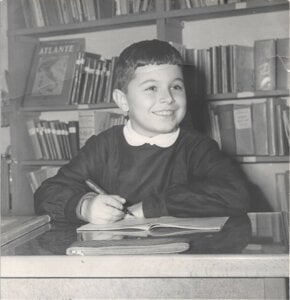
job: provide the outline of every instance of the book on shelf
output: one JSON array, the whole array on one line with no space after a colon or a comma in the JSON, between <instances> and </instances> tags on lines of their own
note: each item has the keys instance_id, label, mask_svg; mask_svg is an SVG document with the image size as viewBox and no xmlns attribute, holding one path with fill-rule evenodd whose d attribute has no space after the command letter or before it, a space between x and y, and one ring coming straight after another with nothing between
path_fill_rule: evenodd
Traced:
<instances>
[{"instance_id":1,"label":"book on shelf","mask_svg":"<svg viewBox=\"0 0 290 300\"><path fill-rule=\"evenodd\" d=\"M283 173L277 173L275 174L276 192L278 204L279 206L274 210L278 211L282 211L289 212L289 203L290 199L289 188L290 172L288 171L287 171Z\"/></svg>"},{"instance_id":2,"label":"book on shelf","mask_svg":"<svg viewBox=\"0 0 290 300\"><path fill-rule=\"evenodd\" d=\"M276 86L276 43L275 39L268 39L266 40L256 40L254 43L254 52L255 74L255 90L275 90Z\"/></svg>"},{"instance_id":3,"label":"book on shelf","mask_svg":"<svg viewBox=\"0 0 290 300\"><path fill-rule=\"evenodd\" d=\"M46 166L42 166L42 167L36 170L28 172L26 175L31 187L31 189L33 193L36 191L43 181L47 179L56 175L60 167Z\"/></svg>"},{"instance_id":4,"label":"book on shelf","mask_svg":"<svg viewBox=\"0 0 290 300\"><path fill-rule=\"evenodd\" d=\"M91 110L89 111L79 111L79 143L80 147L84 146L87 139L93 135L97 135L101 132L115 125L120 125L125 124L126 120L123 114L109 111Z\"/></svg>"},{"instance_id":5,"label":"book on shelf","mask_svg":"<svg viewBox=\"0 0 290 300\"><path fill-rule=\"evenodd\" d=\"M27 123L28 132L31 139L32 146L36 160L65 160L70 159L75 156L78 152L79 148L79 128L78 121L71 121L67 123L56 120L52 120L48 121L44 120L28 120Z\"/></svg>"},{"instance_id":6,"label":"book on shelf","mask_svg":"<svg viewBox=\"0 0 290 300\"><path fill-rule=\"evenodd\" d=\"M124 219L120 221L112 223L106 224L95 224L89 223L81 226L77 228L77 232L88 231L103 231L126 230L135 230L151 232L169 228L174 230L178 229L185 230L194 230L197 232L214 232L219 231L222 229L228 218L229 217L215 217L193 218L179 218L168 216L156 218L132 218Z\"/></svg>"},{"instance_id":7,"label":"book on shelf","mask_svg":"<svg viewBox=\"0 0 290 300\"><path fill-rule=\"evenodd\" d=\"M288 38L282 38L276 40L276 49L277 53L276 62L276 68L277 72L276 76L277 84L276 88L278 89L285 90L290 88L290 45L289 47L290 39Z\"/></svg>"},{"instance_id":8,"label":"book on shelf","mask_svg":"<svg viewBox=\"0 0 290 300\"><path fill-rule=\"evenodd\" d=\"M23 104L25 106L55 106L69 103L69 100L73 83L75 64L79 51L83 50L85 45L85 40L82 38L78 39L67 39L48 41L40 41L36 46L32 60L27 84Z\"/></svg>"},{"instance_id":9,"label":"book on shelf","mask_svg":"<svg viewBox=\"0 0 290 300\"><path fill-rule=\"evenodd\" d=\"M222 150L232 155L257 156L261 155L270 156L285 156L289 154L289 121L288 117L289 111L289 101L285 98L280 98L276 98L252 99L252 103L238 104L233 103L227 104L209 103L209 113L211 137L217 141Z\"/></svg>"},{"instance_id":10,"label":"book on shelf","mask_svg":"<svg viewBox=\"0 0 290 300\"><path fill-rule=\"evenodd\" d=\"M41 216L2 216L1 219L1 235L0 233L1 246L6 244L30 232L50 222L50 217L47 215L43 215Z\"/></svg>"}]
</instances>

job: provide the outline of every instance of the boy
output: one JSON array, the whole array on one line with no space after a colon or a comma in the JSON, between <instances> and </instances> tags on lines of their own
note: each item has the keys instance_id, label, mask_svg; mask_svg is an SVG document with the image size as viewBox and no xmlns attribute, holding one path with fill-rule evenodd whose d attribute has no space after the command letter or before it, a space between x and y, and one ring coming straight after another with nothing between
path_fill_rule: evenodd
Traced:
<instances>
[{"instance_id":1,"label":"boy","mask_svg":"<svg viewBox=\"0 0 290 300\"><path fill-rule=\"evenodd\" d=\"M194 130L189 133L178 126L186 114L186 99L182 68L182 59L178 51L166 42L156 40L137 42L121 52L116 68L113 96L114 100L124 113L128 114L129 120L125 126L116 126L90 138L74 159L69 163L61 168L56 176L45 181L35 193L35 203L36 213L49 213L53 220L74 222L81 221L96 223L108 223L117 221L128 216L123 210L127 206L135 217L157 217L165 215L180 217L224 216L237 215L247 212L249 205L249 197L246 183L241 174L232 161L223 155L214 141ZM85 183L86 179L91 179L107 191L107 195L98 194L89 190Z\"/></svg>"}]
</instances>

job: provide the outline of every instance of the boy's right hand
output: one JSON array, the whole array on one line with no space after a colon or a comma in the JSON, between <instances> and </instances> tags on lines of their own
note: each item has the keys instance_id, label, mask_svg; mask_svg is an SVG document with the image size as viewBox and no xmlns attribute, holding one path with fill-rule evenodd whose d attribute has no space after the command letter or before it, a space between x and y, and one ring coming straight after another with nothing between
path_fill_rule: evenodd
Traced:
<instances>
[{"instance_id":1,"label":"boy's right hand","mask_svg":"<svg viewBox=\"0 0 290 300\"><path fill-rule=\"evenodd\" d=\"M84 196L86 197L82 202L78 217L85 221L96 224L101 224L112 223L124 218L123 206L127 200L117 195L99 195L94 193L90 193Z\"/></svg>"}]
</instances>

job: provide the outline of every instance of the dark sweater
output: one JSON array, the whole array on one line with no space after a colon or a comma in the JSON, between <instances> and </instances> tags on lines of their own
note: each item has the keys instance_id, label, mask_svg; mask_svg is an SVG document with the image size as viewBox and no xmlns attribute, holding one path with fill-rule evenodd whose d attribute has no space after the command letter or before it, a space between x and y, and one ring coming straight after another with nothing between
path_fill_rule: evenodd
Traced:
<instances>
[{"instance_id":1,"label":"dark sweater","mask_svg":"<svg viewBox=\"0 0 290 300\"><path fill-rule=\"evenodd\" d=\"M77 156L59 170L57 175L45 181L35 193L35 209L38 214L47 213L56 221L78 221L75 212L77 204L81 197L89 191L84 182L88 178L92 179L110 194L116 194L126 198L129 206L142 201L144 217L156 217L167 215L182 217L223 216L238 215L246 212L249 207L249 196L245 179L236 164L219 151L217 144L209 138L195 131L189 132L181 130L178 138L172 146L164 148L147 144L140 146L130 146L126 141L123 134L123 126L117 126L90 138Z\"/></svg>"}]
</instances>

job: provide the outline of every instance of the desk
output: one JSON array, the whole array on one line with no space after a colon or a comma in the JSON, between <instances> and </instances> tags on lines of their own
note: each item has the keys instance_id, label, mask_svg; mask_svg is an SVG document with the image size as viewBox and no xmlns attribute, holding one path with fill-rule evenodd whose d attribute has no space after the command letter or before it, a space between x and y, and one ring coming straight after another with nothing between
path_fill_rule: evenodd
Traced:
<instances>
[{"instance_id":1,"label":"desk","mask_svg":"<svg viewBox=\"0 0 290 300\"><path fill-rule=\"evenodd\" d=\"M53 224L42 232L36 233L2 247L1 268L1 294L2 298L25 299L77 299L81 298L92 299L102 298L143 299L170 299L189 299L287 299L288 295L289 262L288 251L287 230L280 213L253 213L243 217L230 218L221 232L192 238L191 248L188 252L180 254L162 255L76 256L64 256L65 250L77 237L75 230L76 226L61 224Z\"/></svg>"}]
</instances>

